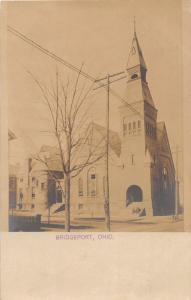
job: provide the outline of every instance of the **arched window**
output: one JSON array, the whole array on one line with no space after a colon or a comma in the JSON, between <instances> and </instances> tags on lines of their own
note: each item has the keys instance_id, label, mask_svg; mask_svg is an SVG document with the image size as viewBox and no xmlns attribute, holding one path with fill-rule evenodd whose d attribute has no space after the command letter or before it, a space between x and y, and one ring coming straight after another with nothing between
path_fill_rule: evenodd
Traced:
<instances>
[{"instance_id":1,"label":"arched window","mask_svg":"<svg viewBox=\"0 0 191 300\"><path fill-rule=\"evenodd\" d=\"M138 77L138 75L137 74L133 74L131 77L131 79L137 79Z\"/></svg>"},{"instance_id":2,"label":"arched window","mask_svg":"<svg viewBox=\"0 0 191 300\"><path fill-rule=\"evenodd\" d=\"M87 192L88 196L95 197L96 195L96 172L95 168L91 168L88 170L87 177Z\"/></svg>"},{"instance_id":3,"label":"arched window","mask_svg":"<svg viewBox=\"0 0 191 300\"><path fill-rule=\"evenodd\" d=\"M80 178L78 180L78 194L79 196L83 196L83 180L84 179Z\"/></svg>"}]
</instances>

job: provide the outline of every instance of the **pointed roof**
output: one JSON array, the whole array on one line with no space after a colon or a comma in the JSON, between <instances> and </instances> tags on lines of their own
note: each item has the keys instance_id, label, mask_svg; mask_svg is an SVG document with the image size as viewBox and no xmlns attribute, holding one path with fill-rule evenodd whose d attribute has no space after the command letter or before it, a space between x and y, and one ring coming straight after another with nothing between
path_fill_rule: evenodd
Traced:
<instances>
[{"instance_id":1,"label":"pointed roof","mask_svg":"<svg viewBox=\"0 0 191 300\"><path fill-rule=\"evenodd\" d=\"M127 64L127 69L129 69L138 65L140 65L146 69L147 69L146 64L143 57L142 51L139 44L137 36L136 31L134 31L134 35L131 48L129 55L128 61Z\"/></svg>"}]
</instances>

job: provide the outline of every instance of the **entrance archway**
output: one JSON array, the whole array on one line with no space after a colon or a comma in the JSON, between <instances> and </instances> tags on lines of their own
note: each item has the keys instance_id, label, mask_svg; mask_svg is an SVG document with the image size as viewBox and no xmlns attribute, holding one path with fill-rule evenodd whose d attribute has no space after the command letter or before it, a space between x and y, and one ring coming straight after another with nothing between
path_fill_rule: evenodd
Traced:
<instances>
[{"instance_id":1,"label":"entrance archway","mask_svg":"<svg viewBox=\"0 0 191 300\"><path fill-rule=\"evenodd\" d=\"M143 195L142 190L139 186L135 185L131 185L127 190L126 195L126 205L128 206L130 203L135 202L142 202L143 200Z\"/></svg>"}]
</instances>

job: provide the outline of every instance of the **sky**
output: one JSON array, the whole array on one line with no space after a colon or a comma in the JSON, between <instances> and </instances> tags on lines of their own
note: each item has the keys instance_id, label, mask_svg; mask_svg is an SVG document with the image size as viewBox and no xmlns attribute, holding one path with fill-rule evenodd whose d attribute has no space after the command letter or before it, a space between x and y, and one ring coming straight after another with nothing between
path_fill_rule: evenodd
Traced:
<instances>
[{"instance_id":1,"label":"sky","mask_svg":"<svg viewBox=\"0 0 191 300\"><path fill-rule=\"evenodd\" d=\"M147 79L152 96L158 111L158 121L165 121L172 150L176 146L182 146L182 70L181 1L177 0L130 0L128 1L70 1L50 2L40 1L26 2L7 2L7 24L21 32L57 55L78 67L84 62L84 71L95 77L100 77L125 70L128 56L133 36L133 20L136 16L136 29L139 41L148 70ZM51 143L49 134L44 132L48 128L50 123L47 111L43 104L40 91L26 70L30 70L43 83L48 84L55 79L55 73L56 67L65 79L68 75L72 78L74 73L16 37L10 33L7 33L7 79L9 127L19 138L11 143L10 159L14 162L35 151L43 144ZM106 96L104 90L99 89L96 93L90 114L92 120L104 125L105 115L105 104ZM119 131L119 117L118 108L121 104L119 100L111 96L111 129ZM124 97L125 81L113 83L112 88Z\"/></svg>"}]
</instances>

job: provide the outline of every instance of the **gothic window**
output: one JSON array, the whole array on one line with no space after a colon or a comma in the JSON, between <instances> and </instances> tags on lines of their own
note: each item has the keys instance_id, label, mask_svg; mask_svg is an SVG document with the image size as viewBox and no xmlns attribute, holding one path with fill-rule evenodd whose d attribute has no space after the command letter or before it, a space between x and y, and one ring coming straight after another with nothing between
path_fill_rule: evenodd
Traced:
<instances>
[{"instance_id":1,"label":"gothic window","mask_svg":"<svg viewBox=\"0 0 191 300\"><path fill-rule=\"evenodd\" d=\"M80 178L78 180L78 194L79 196L83 196L83 180L84 179Z\"/></svg>"},{"instance_id":2,"label":"gothic window","mask_svg":"<svg viewBox=\"0 0 191 300\"><path fill-rule=\"evenodd\" d=\"M88 196L92 196L92 197L96 196L96 175L95 168L91 168L88 170L87 179L87 190Z\"/></svg>"},{"instance_id":3,"label":"gothic window","mask_svg":"<svg viewBox=\"0 0 191 300\"><path fill-rule=\"evenodd\" d=\"M168 172L166 168L167 167L163 167L162 173L163 177L163 181L164 189L166 190L167 189L168 181Z\"/></svg>"},{"instance_id":4,"label":"gothic window","mask_svg":"<svg viewBox=\"0 0 191 300\"><path fill-rule=\"evenodd\" d=\"M156 128L151 125L150 123L146 123L145 127L146 125L146 134L152 138L156 138Z\"/></svg>"}]
</instances>

